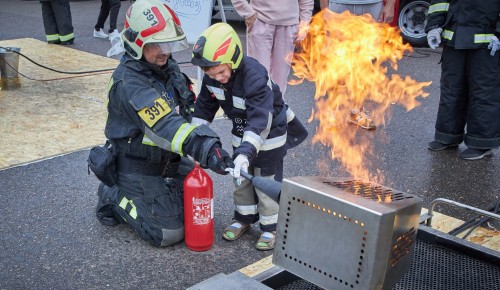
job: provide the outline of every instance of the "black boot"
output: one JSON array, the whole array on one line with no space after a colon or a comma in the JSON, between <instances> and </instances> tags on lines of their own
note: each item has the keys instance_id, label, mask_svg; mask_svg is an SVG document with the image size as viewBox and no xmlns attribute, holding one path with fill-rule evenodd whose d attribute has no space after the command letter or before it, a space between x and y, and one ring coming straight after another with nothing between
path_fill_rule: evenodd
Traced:
<instances>
[{"instance_id":1,"label":"black boot","mask_svg":"<svg viewBox=\"0 0 500 290\"><path fill-rule=\"evenodd\" d=\"M70 39L65 41L61 41L60 44L63 45L70 45L74 43L74 38L72 38Z\"/></svg>"},{"instance_id":2,"label":"black boot","mask_svg":"<svg viewBox=\"0 0 500 290\"><path fill-rule=\"evenodd\" d=\"M104 225L109 226L115 226L119 224L119 220L115 217L113 209L114 205L107 195L106 193L111 189L102 183L99 186L97 193L98 197L98 202L96 208L96 216L99 222Z\"/></svg>"}]
</instances>

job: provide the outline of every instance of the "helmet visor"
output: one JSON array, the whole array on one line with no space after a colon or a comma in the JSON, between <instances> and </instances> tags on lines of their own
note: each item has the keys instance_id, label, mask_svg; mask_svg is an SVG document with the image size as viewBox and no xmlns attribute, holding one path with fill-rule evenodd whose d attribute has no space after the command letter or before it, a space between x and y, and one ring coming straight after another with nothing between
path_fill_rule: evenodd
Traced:
<instances>
[{"instance_id":1,"label":"helmet visor","mask_svg":"<svg viewBox=\"0 0 500 290\"><path fill-rule=\"evenodd\" d=\"M165 42L153 43L156 45L162 50L162 53L169 54L171 53L185 50L189 48L189 45L185 37L182 39L177 41L169 42Z\"/></svg>"}]
</instances>

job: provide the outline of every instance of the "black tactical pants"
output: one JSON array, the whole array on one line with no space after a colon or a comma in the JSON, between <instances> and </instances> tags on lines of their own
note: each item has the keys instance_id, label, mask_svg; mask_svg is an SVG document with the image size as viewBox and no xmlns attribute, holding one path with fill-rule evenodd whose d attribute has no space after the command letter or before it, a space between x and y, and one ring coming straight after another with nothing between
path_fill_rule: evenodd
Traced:
<instances>
[{"instance_id":1,"label":"black tactical pants","mask_svg":"<svg viewBox=\"0 0 500 290\"><path fill-rule=\"evenodd\" d=\"M175 177L169 178L164 178L160 176L151 176L132 173L126 173L118 171L118 176L117 185L110 188L104 187L102 195L102 200L108 201L103 204L102 208L112 206L115 215L123 222L128 224L145 240L146 240L156 247L169 246L184 240L183 188L182 184L185 177L192 167L192 163L181 165L179 172Z\"/></svg>"}]
</instances>

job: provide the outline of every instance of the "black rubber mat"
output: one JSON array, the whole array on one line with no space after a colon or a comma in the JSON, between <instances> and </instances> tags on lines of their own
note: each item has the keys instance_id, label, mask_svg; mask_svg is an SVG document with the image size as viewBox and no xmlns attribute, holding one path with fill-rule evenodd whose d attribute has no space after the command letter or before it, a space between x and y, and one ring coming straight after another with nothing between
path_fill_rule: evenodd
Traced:
<instances>
[{"instance_id":1,"label":"black rubber mat","mask_svg":"<svg viewBox=\"0 0 500 290\"><path fill-rule=\"evenodd\" d=\"M412 264L409 270L392 290L489 290L500 289L500 265L494 265L458 252L417 239ZM275 289L286 290L310 290L323 289L305 280L300 279Z\"/></svg>"}]
</instances>

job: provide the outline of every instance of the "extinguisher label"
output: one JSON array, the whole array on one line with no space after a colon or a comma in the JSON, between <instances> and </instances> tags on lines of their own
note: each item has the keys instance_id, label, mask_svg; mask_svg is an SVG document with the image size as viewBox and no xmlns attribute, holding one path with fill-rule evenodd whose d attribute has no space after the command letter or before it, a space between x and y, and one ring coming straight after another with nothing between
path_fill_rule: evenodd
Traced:
<instances>
[{"instance_id":1,"label":"extinguisher label","mask_svg":"<svg viewBox=\"0 0 500 290\"><path fill-rule=\"evenodd\" d=\"M213 205L212 207L213 200L210 198L204 198L198 199L193 197L192 201L193 209L193 224L197 225L201 225L208 224L213 217L213 209L212 211Z\"/></svg>"}]
</instances>

